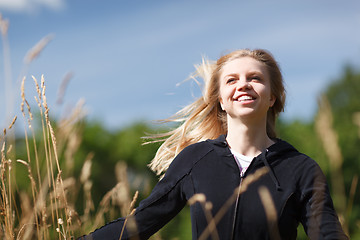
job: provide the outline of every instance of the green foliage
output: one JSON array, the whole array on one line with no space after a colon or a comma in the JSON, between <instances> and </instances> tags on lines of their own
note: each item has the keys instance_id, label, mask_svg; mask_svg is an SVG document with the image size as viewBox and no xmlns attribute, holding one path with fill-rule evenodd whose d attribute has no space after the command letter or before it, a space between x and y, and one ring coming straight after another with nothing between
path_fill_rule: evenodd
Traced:
<instances>
[{"instance_id":1,"label":"green foliage","mask_svg":"<svg viewBox=\"0 0 360 240\"><path fill-rule=\"evenodd\" d=\"M140 170L144 170L154 156L160 144L149 144L143 145L144 141L143 142L142 138L147 132L154 131L150 129L150 127L142 123L136 123L136 124L117 132L113 134L113 139L112 143L111 148L112 149L111 154L113 158L117 158L121 157L122 159L127 162L129 166L133 167Z\"/></svg>"},{"instance_id":2,"label":"green foliage","mask_svg":"<svg viewBox=\"0 0 360 240\"><path fill-rule=\"evenodd\" d=\"M115 174L115 165L120 161L126 162L133 174L144 174L151 182L149 183L153 186L157 179L150 171L147 167L147 165L154 156L158 146L156 144L142 145L142 138L146 132L154 131L148 126L142 123L136 123L124 129L109 131L99 122L88 122L83 127L83 138L82 143L76 155L77 166L75 172L80 173L82 164L88 153L93 152L94 154L92 164L92 179L94 180L93 193L93 199L96 206L99 203L101 199L110 189L114 187L117 181Z\"/></svg>"},{"instance_id":3,"label":"green foliage","mask_svg":"<svg viewBox=\"0 0 360 240\"><path fill-rule=\"evenodd\" d=\"M115 185L116 181L115 177L114 168L116 161L110 157L111 155L111 148L109 148L112 138L110 133L103 127L101 123L97 122L87 123L83 126L83 135L82 142L75 156L75 172L80 175L81 168L84 161L89 153L94 153L92 161L92 168L91 177L94 182L93 190L92 195L96 207L103 196Z\"/></svg>"}]
</instances>

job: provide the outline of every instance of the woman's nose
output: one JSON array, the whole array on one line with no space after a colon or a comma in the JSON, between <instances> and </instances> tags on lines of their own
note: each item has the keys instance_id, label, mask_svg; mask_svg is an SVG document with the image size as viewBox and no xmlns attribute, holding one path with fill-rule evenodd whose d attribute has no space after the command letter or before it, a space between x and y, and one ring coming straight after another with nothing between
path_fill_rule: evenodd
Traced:
<instances>
[{"instance_id":1,"label":"woman's nose","mask_svg":"<svg viewBox=\"0 0 360 240\"><path fill-rule=\"evenodd\" d=\"M240 79L238 82L237 86L237 90L239 91L244 90L249 90L251 88L251 84L246 80L248 79Z\"/></svg>"}]
</instances>

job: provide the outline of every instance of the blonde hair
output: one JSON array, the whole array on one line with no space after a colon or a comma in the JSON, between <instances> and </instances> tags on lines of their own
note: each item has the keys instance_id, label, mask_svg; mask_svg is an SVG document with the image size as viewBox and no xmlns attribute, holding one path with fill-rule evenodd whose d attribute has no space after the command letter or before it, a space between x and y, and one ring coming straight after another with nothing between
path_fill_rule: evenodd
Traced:
<instances>
[{"instance_id":1,"label":"blonde hair","mask_svg":"<svg viewBox=\"0 0 360 240\"><path fill-rule=\"evenodd\" d=\"M265 50L259 49L252 50L246 49L234 51L219 58L216 63L203 59L201 64L195 66L196 70L192 78L202 78L204 82L202 96L194 102L180 110L175 115L168 119L163 120L163 122L177 122L181 124L175 129L168 132L150 137L155 142L164 141L158 150L154 158L149 165L154 172L159 175L165 172L178 153L186 147L192 144L208 139L214 139L227 132L226 116L226 112L221 109L219 99L219 79L223 66L227 63L235 59L243 57L251 57L265 64L269 72L271 85L271 91L276 100L273 106L268 110L267 119L267 133L270 138L276 138L275 127L275 121L280 112L284 110L285 100L285 91L281 72L277 63L271 54Z\"/></svg>"}]
</instances>

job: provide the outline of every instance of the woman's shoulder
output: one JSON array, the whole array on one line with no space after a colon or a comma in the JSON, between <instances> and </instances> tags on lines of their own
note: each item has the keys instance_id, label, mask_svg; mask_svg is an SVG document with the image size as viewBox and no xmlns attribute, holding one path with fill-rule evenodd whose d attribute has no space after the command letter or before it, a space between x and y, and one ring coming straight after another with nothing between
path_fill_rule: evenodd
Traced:
<instances>
[{"instance_id":1,"label":"woman's shoulder","mask_svg":"<svg viewBox=\"0 0 360 240\"><path fill-rule=\"evenodd\" d=\"M213 150L213 148L211 144L207 141L202 141L195 143L191 144L183 149L178 155L176 158L185 158L183 157L189 158L189 157L194 160L199 160Z\"/></svg>"},{"instance_id":2,"label":"woman's shoulder","mask_svg":"<svg viewBox=\"0 0 360 240\"><path fill-rule=\"evenodd\" d=\"M195 143L188 146L183 149L173 160L170 165L165 174L165 176L169 175L181 177L189 173L193 167L199 160L203 159L206 155L212 151L211 145L205 141L200 141L202 142Z\"/></svg>"},{"instance_id":3,"label":"woman's shoulder","mask_svg":"<svg viewBox=\"0 0 360 240\"><path fill-rule=\"evenodd\" d=\"M191 144L183 149L175 158L171 164L171 165L188 169L192 168L192 167L200 161L206 159L208 159L208 157L212 158L215 156L211 154L215 152L216 152L218 157L219 149L225 149L226 145L224 146L217 146L222 143L221 139L221 135L219 138L215 139L210 139L204 140Z\"/></svg>"},{"instance_id":4,"label":"woman's shoulder","mask_svg":"<svg viewBox=\"0 0 360 240\"><path fill-rule=\"evenodd\" d=\"M298 151L294 146L287 142L283 140L278 139L276 148L279 148L273 152L276 152L275 157L282 156L280 157L282 164L286 165L286 168L292 172L294 176L302 177L312 175L309 173L321 173L322 171L317 161L310 156L305 153Z\"/></svg>"},{"instance_id":5,"label":"woman's shoulder","mask_svg":"<svg viewBox=\"0 0 360 240\"><path fill-rule=\"evenodd\" d=\"M281 155L285 158L286 158L302 162L314 162L315 164L315 160L305 153L301 152L294 146L290 143L285 140L281 139L276 139L275 144L272 145L269 149L269 151L274 153L274 155Z\"/></svg>"}]
</instances>

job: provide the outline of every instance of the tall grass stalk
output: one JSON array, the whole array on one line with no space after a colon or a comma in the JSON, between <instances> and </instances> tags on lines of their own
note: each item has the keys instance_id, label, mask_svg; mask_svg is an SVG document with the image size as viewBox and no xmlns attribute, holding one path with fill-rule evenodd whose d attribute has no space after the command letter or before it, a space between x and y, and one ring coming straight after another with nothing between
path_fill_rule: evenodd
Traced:
<instances>
[{"instance_id":1,"label":"tall grass stalk","mask_svg":"<svg viewBox=\"0 0 360 240\"><path fill-rule=\"evenodd\" d=\"M27 123L30 130L32 127L31 122L33 119L30 106L27 101L25 97L25 86L24 88L25 80L27 78L24 77L21 84L21 96L22 100L21 105L21 110L24 120L24 132L26 148L28 162L22 160L18 160L18 162L22 163L28 168L29 178L31 182L32 199L35 203L38 196L38 190L33 176L32 175L31 167L30 166L31 162L31 158L29 142L28 137L26 125L27 127ZM32 134L34 140L34 144L36 164L36 169L39 188L41 189L40 172L38 161L36 145L36 142L34 138L35 137L33 131ZM33 209L34 213L32 215L35 222L37 235L40 236L40 230L39 225L37 208L36 207ZM25 231L24 238L26 239L30 236L31 230L30 232L30 228L26 228ZM26 114L24 108L25 103L26 103L28 111L28 115L29 117L27 119Z\"/></svg>"},{"instance_id":2,"label":"tall grass stalk","mask_svg":"<svg viewBox=\"0 0 360 240\"><path fill-rule=\"evenodd\" d=\"M91 166L92 152L87 157L81 175L78 179L71 175L64 179L59 156L59 150L66 153L64 157L71 158L79 144L70 141L74 133L80 133L80 131L74 131L76 125L85 116L80 108L83 104L78 105L68 119L63 120L54 129L49 113L49 109L46 98L46 88L44 76L41 76L41 84L33 77L37 94L35 98L38 108L39 115L40 131L34 131L35 124L29 103L25 95L25 77L21 84L21 102L20 106L24 121L24 138L26 153L25 159L19 159L15 162L7 156L13 145L8 146L6 135L12 128L17 118L15 117L9 127L5 129L2 139L1 160L1 195L0 204L1 214L5 217L0 220L0 238L13 239L69 239L75 236L75 231L78 235L87 229L93 230L104 223L104 215L109 214L113 218L133 209L137 196L130 202L130 190L127 178L127 167L123 164L118 164L116 170L119 182L109 193L104 196L97 213L94 213L94 205L91 198ZM76 181L80 183L77 188L83 188L86 203L83 217L79 215L74 207L77 198L76 194L72 195L72 201L69 205L68 196L69 189L76 187ZM16 181L18 177L12 170L16 163L26 167L29 187L29 194L24 189L14 188L12 178ZM19 202L14 199L22 199L21 207L18 207ZM133 226L134 222L129 218L128 225ZM63 138L58 141L57 134ZM40 140L36 135L41 135ZM79 189L72 192L78 193ZM32 139L32 147L29 139ZM67 166L73 168L68 164L64 164ZM76 135L76 139L81 138ZM80 227L86 229L82 231ZM73 225L76 220L76 226Z\"/></svg>"},{"instance_id":3,"label":"tall grass stalk","mask_svg":"<svg viewBox=\"0 0 360 240\"><path fill-rule=\"evenodd\" d=\"M352 206L351 198L354 198L356 186L356 181L357 176L356 175L353 182L354 190L350 192L350 195L348 203L346 201L347 198L345 192L344 178L342 172L343 158L340 147L338 143L338 137L333 127L333 119L332 110L330 105L326 97L322 96L319 101L319 106L318 115L315 121L315 127L318 135L323 145L326 154L329 160L333 196L335 204L336 209L338 214L343 228L346 233L349 234L349 222Z\"/></svg>"},{"instance_id":4,"label":"tall grass stalk","mask_svg":"<svg viewBox=\"0 0 360 240\"><path fill-rule=\"evenodd\" d=\"M2 215L4 216L3 221L3 225L4 237L7 239L14 239L14 237L12 232L13 226L12 222L13 224L11 201L11 192L9 186L11 186L8 175L9 176L10 175L11 167L11 160L7 160L6 158L5 149L6 146L4 141L1 151L1 185L2 186L1 193L2 196L1 201L1 205ZM5 140L6 135L6 131L4 131L4 138ZM8 183L10 185L7 185L7 181Z\"/></svg>"},{"instance_id":5,"label":"tall grass stalk","mask_svg":"<svg viewBox=\"0 0 360 240\"><path fill-rule=\"evenodd\" d=\"M270 239L275 240L279 240L281 239L279 230L278 225L277 211L276 210L275 205L272 199L270 191L266 188L266 187L262 186L258 189L259 194L262 204L264 207L267 219L269 234L270 232Z\"/></svg>"}]
</instances>

